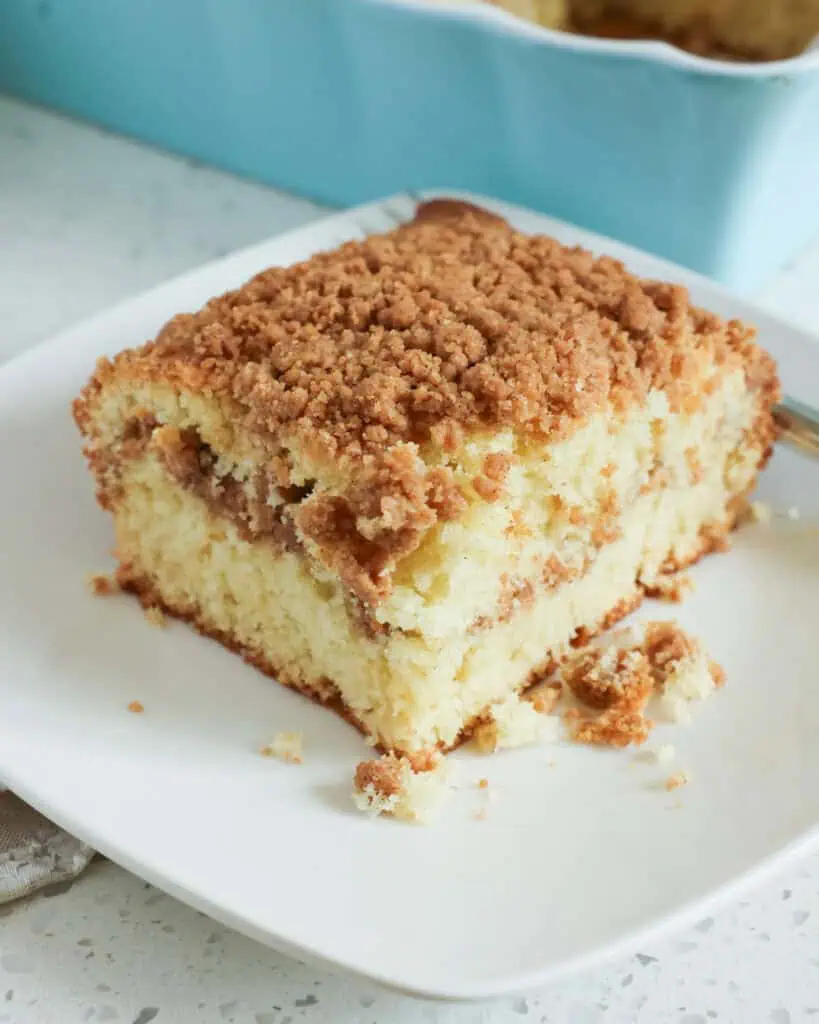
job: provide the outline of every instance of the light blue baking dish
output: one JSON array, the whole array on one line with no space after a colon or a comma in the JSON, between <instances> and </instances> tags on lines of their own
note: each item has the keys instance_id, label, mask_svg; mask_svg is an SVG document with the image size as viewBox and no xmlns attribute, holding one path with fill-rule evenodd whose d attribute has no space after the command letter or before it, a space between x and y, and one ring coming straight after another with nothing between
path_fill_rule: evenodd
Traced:
<instances>
[{"instance_id":1,"label":"light blue baking dish","mask_svg":"<svg viewBox=\"0 0 819 1024\"><path fill-rule=\"evenodd\" d=\"M390 0L2 0L0 4L0 89L51 105L187 155L332 204L351 204L407 189L455 187L505 198L626 241L746 290L754 288L819 231L819 51L770 65L730 64L693 57L660 42L627 43L574 37L530 26L490 6Z\"/></svg>"}]
</instances>

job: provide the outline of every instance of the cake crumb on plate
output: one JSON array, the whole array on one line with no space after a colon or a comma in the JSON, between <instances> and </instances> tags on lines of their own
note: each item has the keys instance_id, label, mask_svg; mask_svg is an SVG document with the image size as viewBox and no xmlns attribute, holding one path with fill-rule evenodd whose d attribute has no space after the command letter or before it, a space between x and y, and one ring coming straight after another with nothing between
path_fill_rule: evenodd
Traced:
<instances>
[{"instance_id":1,"label":"cake crumb on plate","mask_svg":"<svg viewBox=\"0 0 819 1024\"><path fill-rule=\"evenodd\" d=\"M640 745L647 739L653 723L643 715L641 710L621 705L614 705L593 718L578 717L573 720L570 730L571 737L577 742L591 745L621 748L632 744Z\"/></svg>"},{"instance_id":2,"label":"cake crumb on plate","mask_svg":"<svg viewBox=\"0 0 819 1024\"><path fill-rule=\"evenodd\" d=\"M473 815L476 820L485 820L488 816L490 805L496 802L498 795L498 791L497 787L491 787L488 778L481 778L477 784L480 795L480 805Z\"/></svg>"},{"instance_id":3,"label":"cake crumb on plate","mask_svg":"<svg viewBox=\"0 0 819 1024\"><path fill-rule=\"evenodd\" d=\"M680 771L669 777L665 783L665 789L670 792L682 787L688 784L690 780L686 772Z\"/></svg>"},{"instance_id":4,"label":"cake crumb on plate","mask_svg":"<svg viewBox=\"0 0 819 1024\"><path fill-rule=\"evenodd\" d=\"M580 703L593 711L569 708L564 716L568 725L570 737L577 742L601 746L621 747L643 744L655 723L644 714L649 700L658 695L660 713L664 719L678 723L690 721L690 704L705 699L725 682L725 673L719 664L709 658L700 642L673 622L648 622L641 641L632 633L603 638L602 645L582 648L561 668L561 675L566 687Z\"/></svg>"},{"instance_id":5,"label":"cake crumb on plate","mask_svg":"<svg viewBox=\"0 0 819 1024\"><path fill-rule=\"evenodd\" d=\"M632 744L639 745L647 739L653 723L643 715L643 710L654 689L654 682L647 659L639 646L610 644L601 648L596 647L580 650L563 668L562 677L568 689L580 702L599 714L591 715L571 707L564 716L569 724L569 734L574 741L597 746L624 747Z\"/></svg>"},{"instance_id":6,"label":"cake crumb on plate","mask_svg":"<svg viewBox=\"0 0 819 1024\"><path fill-rule=\"evenodd\" d=\"M301 764L303 760L303 737L301 732L278 732L270 743L261 747L259 752L266 757L274 757L291 764Z\"/></svg>"},{"instance_id":7,"label":"cake crumb on plate","mask_svg":"<svg viewBox=\"0 0 819 1024\"><path fill-rule=\"evenodd\" d=\"M720 665L708 657L700 642L673 622L649 622L646 627L644 648L660 695L660 708L663 719L680 724L691 720L691 704L707 699L725 682L725 673Z\"/></svg>"},{"instance_id":8,"label":"cake crumb on plate","mask_svg":"<svg viewBox=\"0 0 819 1024\"><path fill-rule=\"evenodd\" d=\"M89 573L86 577L86 586L94 596L109 596L118 592L120 588L116 580L112 575L103 573Z\"/></svg>"},{"instance_id":9,"label":"cake crumb on plate","mask_svg":"<svg viewBox=\"0 0 819 1024\"><path fill-rule=\"evenodd\" d=\"M360 762L355 769L353 788L353 802L357 808L373 816L390 816L400 820L418 823L427 823L439 808L448 791L446 769L442 760L428 770L414 770L409 759L389 754L376 759Z\"/></svg>"},{"instance_id":10,"label":"cake crumb on plate","mask_svg":"<svg viewBox=\"0 0 819 1024\"><path fill-rule=\"evenodd\" d=\"M603 648L588 648L579 652L563 668L562 677L570 691L585 705L600 710L606 710L616 706L627 706L633 709L643 706L652 692L654 683L648 662L640 647L622 646L610 646Z\"/></svg>"},{"instance_id":11,"label":"cake crumb on plate","mask_svg":"<svg viewBox=\"0 0 819 1024\"><path fill-rule=\"evenodd\" d=\"M144 710L144 705L138 700L132 700L128 705L128 711L135 713L142 713Z\"/></svg>"}]
</instances>

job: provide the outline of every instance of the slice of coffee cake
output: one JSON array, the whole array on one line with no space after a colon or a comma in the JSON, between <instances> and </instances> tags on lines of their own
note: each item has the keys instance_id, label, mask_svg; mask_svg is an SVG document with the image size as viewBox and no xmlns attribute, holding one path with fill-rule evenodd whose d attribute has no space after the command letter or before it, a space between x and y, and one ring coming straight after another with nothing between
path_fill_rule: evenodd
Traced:
<instances>
[{"instance_id":1,"label":"slice of coffee cake","mask_svg":"<svg viewBox=\"0 0 819 1024\"><path fill-rule=\"evenodd\" d=\"M543 676L579 637L587 637L621 617L664 575L723 544L775 438L771 409L780 392L774 363L752 340L753 330L692 307L682 287L638 280L614 260L518 233L497 217L461 203L437 200L421 207L413 223L285 269L270 269L196 313L174 318L150 344L101 363L74 408L102 505L115 517L120 584L226 644L281 681L339 710L385 749L400 753L455 745L500 701Z\"/></svg>"}]
</instances>

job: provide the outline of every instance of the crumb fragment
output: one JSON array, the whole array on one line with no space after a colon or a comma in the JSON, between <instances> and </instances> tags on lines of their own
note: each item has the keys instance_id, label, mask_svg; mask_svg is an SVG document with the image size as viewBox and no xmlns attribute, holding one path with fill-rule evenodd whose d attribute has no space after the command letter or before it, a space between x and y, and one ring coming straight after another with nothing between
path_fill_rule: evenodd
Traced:
<instances>
[{"instance_id":1,"label":"crumb fragment","mask_svg":"<svg viewBox=\"0 0 819 1024\"><path fill-rule=\"evenodd\" d=\"M593 745L620 748L632 745L641 745L647 738L654 723L643 715L642 710L615 704L593 718L587 718L582 715L570 718L570 737L577 742Z\"/></svg>"},{"instance_id":2,"label":"crumb fragment","mask_svg":"<svg viewBox=\"0 0 819 1024\"><path fill-rule=\"evenodd\" d=\"M699 650L698 642L675 623L670 621L653 621L646 624L643 649L658 684L664 684L680 664L695 656Z\"/></svg>"},{"instance_id":3,"label":"crumb fragment","mask_svg":"<svg viewBox=\"0 0 819 1024\"><path fill-rule=\"evenodd\" d=\"M670 792L687 785L689 781L689 778L685 771L680 771L668 778L665 783L665 789Z\"/></svg>"},{"instance_id":4,"label":"crumb fragment","mask_svg":"<svg viewBox=\"0 0 819 1024\"><path fill-rule=\"evenodd\" d=\"M407 763L391 755L382 757L361 762L357 765L354 776L354 788L357 793L366 793L370 792L391 806L390 802L397 798L401 792Z\"/></svg>"},{"instance_id":5,"label":"crumb fragment","mask_svg":"<svg viewBox=\"0 0 819 1024\"><path fill-rule=\"evenodd\" d=\"M474 743L479 751L486 753L500 749L524 746L539 742L557 740L559 731L559 718L540 712L532 701L514 694L491 707L489 719L478 726L474 734ZM548 703L545 699L538 702L538 706L546 708Z\"/></svg>"},{"instance_id":6,"label":"crumb fragment","mask_svg":"<svg viewBox=\"0 0 819 1024\"><path fill-rule=\"evenodd\" d=\"M641 642L632 634L617 630L602 647L590 647L580 650L561 670L562 678L569 689L582 704L598 712L597 716L576 709L569 709L565 716L571 738L578 742L616 747L643 744L654 724L644 713L649 700L658 693L661 715L667 720L681 722L690 720L690 704L704 699L725 682L725 674L721 667L707 657L700 642L672 622L649 622Z\"/></svg>"},{"instance_id":7,"label":"crumb fragment","mask_svg":"<svg viewBox=\"0 0 819 1024\"><path fill-rule=\"evenodd\" d=\"M562 669L563 680L578 700L590 707L600 710L606 710L616 706L635 710L644 706L655 686L647 658L638 647L611 647L604 648L589 648L578 653Z\"/></svg>"},{"instance_id":8,"label":"crumb fragment","mask_svg":"<svg viewBox=\"0 0 819 1024\"><path fill-rule=\"evenodd\" d=\"M120 588L115 578L109 574L99 573L91 573L86 576L86 584L91 593L95 596L109 596L118 592Z\"/></svg>"},{"instance_id":9,"label":"crumb fragment","mask_svg":"<svg viewBox=\"0 0 819 1024\"><path fill-rule=\"evenodd\" d=\"M496 800L498 793L497 788L490 788L490 784L488 778L482 778L477 782L477 787L481 795L481 802L479 807L473 816L477 820L484 820L488 817L489 807Z\"/></svg>"},{"instance_id":10,"label":"crumb fragment","mask_svg":"<svg viewBox=\"0 0 819 1024\"><path fill-rule=\"evenodd\" d=\"M364 761L357 765L354 776L353 800L358 809L375 816L384 815L411 822L425 823L432 817L447 793L445 767L442 759L430 770L414 771L410 759L389 754L376 759Z\"/></svg>"},{"instance_id":11,"label":"crumb fragment","mask_svg":"<svg viewBox=\"0 0 819 1024\"><path fill-rule=\"evenodd\" d=\"M287 763L296 764L301 764L303 760L303 735L299 732L278 732L270 743L259 748L261 755L267 757L275 757Z\"/></svg>"},{"instance_id":12,"label":"crumb fragment","mask_svg":"<svg viewBox=\"0 0 819 1024\"><path fill-rule=\"evenodd\" d=\"M149 605L144 611L145 619L152 625L159 628L165 628L167 625L167 619L162 609L157 605Z\"/></svg>"},{"instance_id":13,"label":"crumb fragment","mask_svg":"<svg viewBox=\"0 0 819 1024\"><path fill-rule=\"evenodd\" d=\"M691 704L708 698L716 689L724 684L725 674L721 666L708 658L699 641L672 622L649 622L646 627L644 647L660 696L659 703L663 718L678 723L688 722L691 718Z\"/></svg>"},{"instance_id":14,"label":"crumb fragment","mask_svg":"<svg viewBox=\"0 0 819 1024\"><path fill-rule=\"evenodd\" d=\"M144 710L144 705L138 700L132 700L128 705L128 711L135 713L142 713Z\"/></svg>"}]
</instances>

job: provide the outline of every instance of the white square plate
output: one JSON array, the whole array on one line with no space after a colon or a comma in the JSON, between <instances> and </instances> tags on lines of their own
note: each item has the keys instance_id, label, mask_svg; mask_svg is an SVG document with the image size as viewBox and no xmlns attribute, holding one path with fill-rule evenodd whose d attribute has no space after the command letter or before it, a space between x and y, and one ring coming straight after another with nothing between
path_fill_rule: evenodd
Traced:
<instances>
[{"instance_id":1,"label":"white square plate","mask_svg":"<svg viewBox=\"0 0 819 1024\"><path fill-rule=\"evenodd\" d=\"M106 515L96 507L69 408L99 355L144 342L173 314L199 305L268 265L287 263L411 216L412 200L399 197L323 221L195 271L96 318L15 360L0 371L0 537L0 777L39 809L119 863L215 917L280 949L347 968L409 991L447 998L482 997L531 987L692 916L816 838L819 815L819 531L819 470L795 454L779 450L763 481L761 497L780 508L799 506L803 518L743 530L731 554L708 559L694 571L698 590L677 613L727 669L728 686L701 709L692 727L658 727L655 740L675 744L678 764L651 767L629 753L565 747L523 749L484 759L463 751L455 757L463 785L435 825L419 828L361 816L348 797L353 767L369 750L355 731L338 718L268 680L214 643L175 623L165 631L150 627L131 598L94 599L84 590L85 573L105 568L113 535ZM699 304L758 323L763 343L777 356L787 390L804 401L819 398L819 352L808 337L681 269L533 213L475 197L519 226L620 256L641 274L686 281ZM305 733L306 762L297 768L258 756L258 747L280 729ZM477 821L475 780L486 774L499 795L486 820ZM690 785L670 795L661 783L677 767L690 773ZM134 698L146 706L141 716L125 710ZM667 606L642 613L669 616Z\"/></svg>"}]
</instances>

